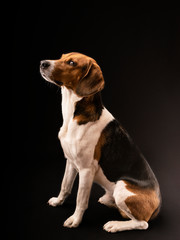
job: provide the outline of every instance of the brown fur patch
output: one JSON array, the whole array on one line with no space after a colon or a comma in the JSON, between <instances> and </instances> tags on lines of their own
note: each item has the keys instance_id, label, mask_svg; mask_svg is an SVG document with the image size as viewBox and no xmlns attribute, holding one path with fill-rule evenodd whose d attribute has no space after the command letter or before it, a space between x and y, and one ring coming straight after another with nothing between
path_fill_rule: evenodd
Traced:
<instances>
[{"instance_id":1,"label":"brown fur patch","mask_svg":"<svg viewBox=\"0 0 180 240\"><path fill-rule=\"evenodd\" d=\"M127 206L130 210L132 215L138 220L144 220L148 222L151 218L152 217L154 218L156 213L157 216L159 206L160 204L160 200L158 196L158 195L154 189L151 189L141 188L126 181L125 181L127 185L126 186L127 189L132 192L136 194L136 195L128 197L125 201L125 202ZM156 212L157 210L157 214Z\"/></svg>"},{"instance_id":2,"label":"brown fur patch","mask_svg":"<svg viewBox=\"0 0 180 240\"><path fill-rule=\"evenodd\" d=\"M63 54L61 58L59 60L55 60L54 63L54 67L50 77L53 82L57 85L60 86L64 85L65 86L69 89L71 89L79 96L85 97L91 95L92 95L100 91L104 88L104 80L101 69L94 59L91 58L85 55L78 53L73 52L68 54ZM73 62L73 64L69 63Z\"/></svg>"},{"instance_id":3,"label":"brown fur patch","mask_svg":"<svg viewBox=\"0 0 180 240\"><path fill-rule=\"evenodd\" d=\"M101 157L101 150L103 145L105 144L106 140L105 134L102 132L96 145L94 153L94 159L98 161L98 163Z\"/></svg>"},{"instance_id":4,"label":"brown fur patch","mask_svg":"<svg viewBox=\"0 0 180 240\"><path fill-rule=\"evenodd\" d=\"M122 211L118 208L119 211L122 217L126 219L129 219L129 217Z\"/></svg>"}]
</instances>

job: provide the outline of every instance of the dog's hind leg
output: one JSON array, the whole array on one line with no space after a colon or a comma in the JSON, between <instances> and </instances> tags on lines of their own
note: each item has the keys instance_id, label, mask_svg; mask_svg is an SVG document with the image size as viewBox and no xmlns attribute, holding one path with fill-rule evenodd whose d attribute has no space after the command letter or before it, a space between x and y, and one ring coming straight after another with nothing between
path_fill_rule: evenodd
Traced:
<instances>
[{"instance_id":1,"label":"dog's hind leg","mask_svg":"<svg viewBox=\"0 0 180 240\"><path fill-rule=\"evenodd\" d=\"M153 216L153 214L158 207L160 203L160 201L157 194L155 190L151 189L143 189L130 183L126 181L118 181L115 188L113 196L114 196L116 204L120 211L124 212L130 219L129 221L111 221L109 222L104 225L104 230L108 231L109 232L115 232L128 230L139 229L144 229L144 230L148 228L148 223L149 219Z\"/></svg>"},{"instance_id":2,"label":"dog's hind leg","mask_svg":"<svg viewBox=\"0 0 180 240\"><path fill-rule=\"evenodd\" d=\"M106 177L103 172L101 168L99 167L98 171L96 173L94 181L98 184L103 188L104 188L104 189L106 193L100 198L99 198L98 202L109 207L116 207L116 206L113 195L115 184L114 182L110 182Z\"/></svg>"}]
</instances>

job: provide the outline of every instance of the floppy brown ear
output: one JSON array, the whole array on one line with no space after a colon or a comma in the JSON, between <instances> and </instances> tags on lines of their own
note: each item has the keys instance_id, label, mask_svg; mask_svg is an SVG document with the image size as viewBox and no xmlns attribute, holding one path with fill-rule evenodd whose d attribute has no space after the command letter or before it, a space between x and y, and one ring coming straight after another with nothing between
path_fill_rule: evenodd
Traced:
<instances>
[{"instance_id":1,"label":"floppy brown ear","mask_svg":"<svg viewBox=\"0 0 180 240\"><path fill-rule=\"evenodd\" d=\"M100 91L104 88L104 80L102 72L100 68L96 62L92 62L92 60L89 65L88 69L84 77L81 78L83 79L80 79L76 89L76 93L80 96L83 97L87 96L92 95Z\"/></svg>"}]
</instances>

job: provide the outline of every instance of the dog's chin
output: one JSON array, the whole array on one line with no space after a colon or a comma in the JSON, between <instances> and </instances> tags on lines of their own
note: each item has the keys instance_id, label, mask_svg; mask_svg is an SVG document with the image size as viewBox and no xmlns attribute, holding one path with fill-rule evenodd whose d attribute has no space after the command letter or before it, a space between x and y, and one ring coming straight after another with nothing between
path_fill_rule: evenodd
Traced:
<instances>
[{"instance_id":1,"label":"dog's chin","mask_svg":"<svg viewBox=\"0 0 180 240\"><path fill-rule=\"evenodd\" d=\"M53 83L60 87L63 86L63 82L59 81L53 81Z\"/></svg>"},{"instance_id":2,"label":"dog's chin","mask_svg":"<svg viewBox=\"0 0 180 240\"><path fill-rule=\"evenodd\" d=\"M40 71L42 77L47 81L60 87L63 86L63 82L58 81L54 80L53 80L46 75L48 74L46 74L42 71Z\"/></svg>"},{"instance_id":3,"label":"dog's chin","mask_svg":"<svg viewBox=\"0 0 180 240\"><path fill-rule=\"evenodd\" d=\"M40 73L41 75L46 81L51 82L53 82L51 80L45 72L40 69Z\"/></svg>"}]
</instances>

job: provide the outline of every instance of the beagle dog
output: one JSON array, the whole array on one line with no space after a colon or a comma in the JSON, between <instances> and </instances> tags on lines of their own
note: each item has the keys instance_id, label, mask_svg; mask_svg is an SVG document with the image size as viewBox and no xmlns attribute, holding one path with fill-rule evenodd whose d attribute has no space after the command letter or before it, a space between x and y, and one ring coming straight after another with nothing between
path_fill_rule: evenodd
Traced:
<instances>
[{"instance_id":1,"label":"beagle dog","mask_svg":"<svg viewBox=\"0 0 180 240\"><path fill-rule=\"evenodd\" d=\"M110 221L105 224L103 228L109 232L113 232L136 229L148 229L148 221L156 217L160 210L161 200L160 190L158 182L152 170L144 157L134 143L126 131L107 109L103 105L101 97L101 91L104 87L104 80L102 72L99 66L95 60L83 54L72 52L73 53L63 54L59 60L45 60L40 62L40 71L43 78L61 88L62 94L62 107L63 123L58 135L66 160L66 166L60 192L57 197L53 197L47 202L54 207L62 204L71 192L75 178L79 173L79 182L75 213L64 222L65 227L73 228L78 226L81 222L85 211L88 207L88 203L92 185L94 181L105 190L105 194L99 199L99 202L110 207L116 207L122 216L129 220L121 221Z\"/></svg>"}]
</instances>

